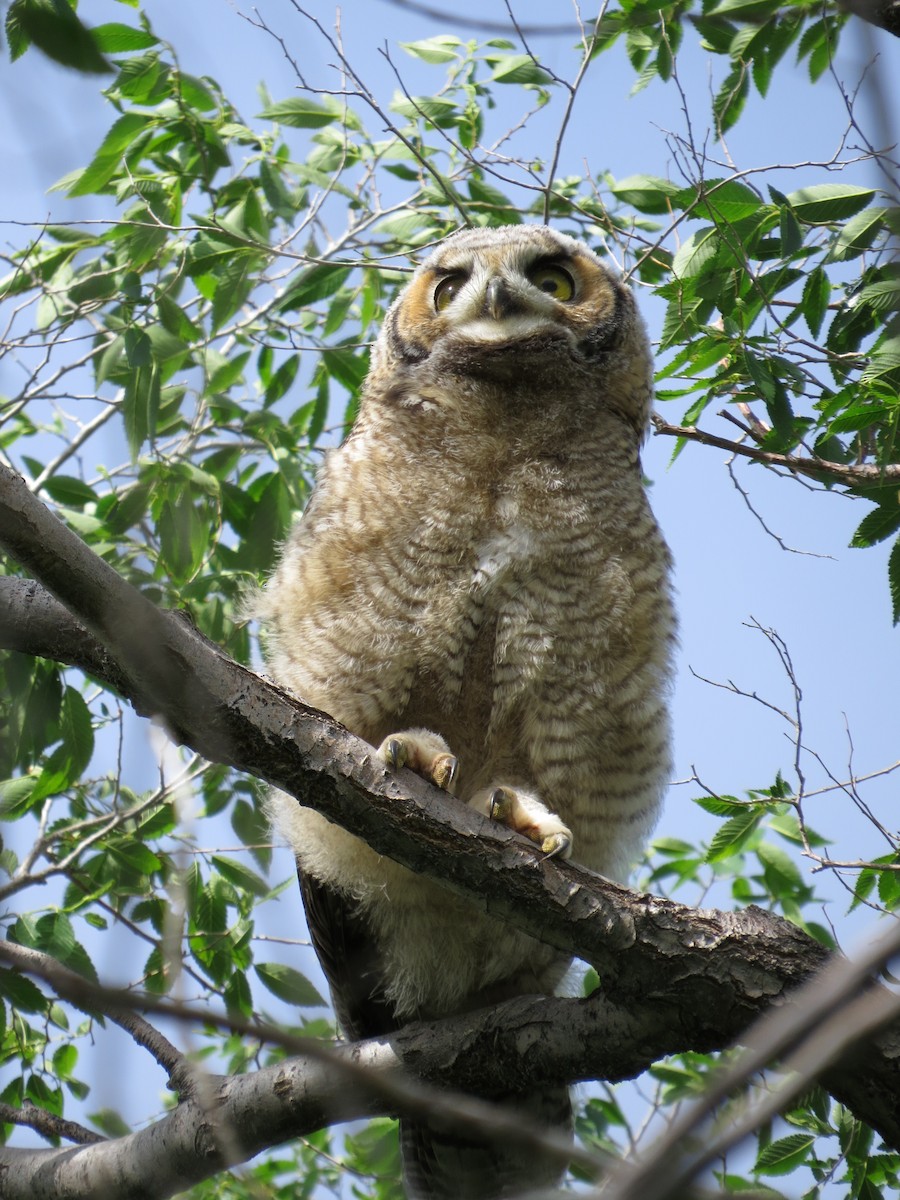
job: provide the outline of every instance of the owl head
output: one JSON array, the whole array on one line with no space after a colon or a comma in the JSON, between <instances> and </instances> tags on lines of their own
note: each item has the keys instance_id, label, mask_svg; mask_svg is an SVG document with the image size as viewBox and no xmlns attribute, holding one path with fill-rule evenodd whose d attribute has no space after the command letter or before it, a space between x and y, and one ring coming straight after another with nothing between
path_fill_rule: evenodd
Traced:
<instances>
[{"instance_id":1,"label":"owl head","mask_svg":"<svg viewBox=\"0 0 900 1200\"><path fill-rule=\"evenodd\" d=\"M420 266L390 309L373 358L373 372L390 372L412 387L436 384L447 389L455 378L470 390L474 382L508 395L547 394L548 387L570 387L607 400L642 433L649 417L651 359L646 334L630 292L586 245L544 226L519 225L488 229L463 229L446 238Z\"/></svg>"}]
</instances>

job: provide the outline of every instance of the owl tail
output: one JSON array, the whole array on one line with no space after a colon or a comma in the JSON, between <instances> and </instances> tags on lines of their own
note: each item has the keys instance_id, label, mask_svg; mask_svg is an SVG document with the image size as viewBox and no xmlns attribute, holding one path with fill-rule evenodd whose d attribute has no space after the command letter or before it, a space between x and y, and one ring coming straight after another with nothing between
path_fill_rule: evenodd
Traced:
<instances>
[{"instance_id":1,"label":"owl tail","mask_svg":"<svg viewBox=\"0 0 900 1200\"><path fill-rule=\"evenodd\" d=\"M529 1192L558 1185L564 1172L557 1157L551 1158L521 1140L512 1141L502 1135L482 1140L455 1133L449 1125L400 1120L400 1141L407 1200L501 1200L505 1197L525 1197ZM526 1095L505 1098L502 1103L529 1121L571 1134L572 1112L568 1089L561 1086Z\"/></svg>"}]
</instances>

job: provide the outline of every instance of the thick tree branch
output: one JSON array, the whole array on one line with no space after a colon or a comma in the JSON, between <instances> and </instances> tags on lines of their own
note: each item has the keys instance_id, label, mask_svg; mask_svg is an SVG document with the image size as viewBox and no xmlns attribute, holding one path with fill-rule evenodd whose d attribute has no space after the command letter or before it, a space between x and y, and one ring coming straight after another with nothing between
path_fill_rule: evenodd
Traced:
<instances>
[{"instance_id":1,"label":"thick tree branch","mask_svg":"<svg viewBox=\"0 0 900 1200\"><path fill-rule=\"evenodd\" d=\"M151 606L43 507L13 473L0 466L0 542L59 597L100 640L119 665L121 688L141 712L162 715L175 737L212 759L233 765L292 793L396 860L481 904L491 913L597 966L607 1000L623 1011L666 1013L667 1050L714 1048L739 1035L756 1015L778 1002L824 963L827 951L789 923L753 907L738 913L701 911L615 885L569 863L545 862L530 844L473 813L407 772L389 773L372 759L371 748L330 720L233 662L189 626ZM892 1034L827 1079L829 1088L894 1145L900 1144L900 1040ZM503 1058L494 1051L471 1058L478 1083L484 1082L485 1059ZM570 1040L570 1060L553 1068L566 1078L580 1077ZM5 609L8 621L16 606L8 591Z\"/></svg>"},{"instance_id":2,"label":"thick tree branch","mask_svg":"<svg viewBox=\"0 0 900 1200\"><path fill-rule=\"evenodd\" d=\"M873 25L884 29L895 36L900 37L900 3L896 0L839 0L839 6Z\"/></svg>"},{"instance_id":3,"label":"thick tree branch","mask_svg":"<svg viewBox=\"0 0 900 1200\"><path fill-rule=\"evenodd\" d=\"M625 1009L611 1003L600 991L584 1001L525 996L497 1007L428 1024L412 1024L389 1038L339 1047L319 1044L262 1023L222 1016L162 997L102 988L41 955L23 964L26 971L51 984L61 996L85 1010L118 1011L133 1006L192 1023L214 1023L252 1039L278 1044L296 1056L258 1074L235 1079L205 1076L176 1114L139 1133L103 1146L98 1152L0 1150L0 1177L15 1181L0 1188L5 1200L36 1196L129 1200L165 1200L170 1194L289 1138L307 1134L337 1121L387 1112L423 1112L468 1128L491 1129L501 1137L540 1143L546 1152L579 1159L583 1167L596 1171L602 1164L592 1153L574 1150L561 1135L532 1126L520 1116L445 1089L472 1088L489 1095L509 1089L512 1080L528 1085L598 1077L616 1081L636 1075L668 1050L719 1048L718 1040L701 1048L679 1014L652 999ZM655 1186L675 1170L678 1152L704 1143L690 1137L674 1140L649 1178L641 1166L611 1186L625 1185L621 1199L663 1194ZM853 970L835 962L830 983L823 979L819 1006L836 1005L863 975L866 963ZM805 1021L805 1003L798 1017L781 1008L769 1046L779 1052L796 1040ZM20 948L0 941L0 957L18 964ZM735 1080L733 1069L717 1089L720 1100ZM425 1089L409 1072L440 1084L441 1090ZM166 1170L151 1170L154 1155L165 1155ZM768 1021L750 1040L767 1035ZM761 1063L767 1056L761 1048L755 1052Z\"/></svg>"}]
</instances>

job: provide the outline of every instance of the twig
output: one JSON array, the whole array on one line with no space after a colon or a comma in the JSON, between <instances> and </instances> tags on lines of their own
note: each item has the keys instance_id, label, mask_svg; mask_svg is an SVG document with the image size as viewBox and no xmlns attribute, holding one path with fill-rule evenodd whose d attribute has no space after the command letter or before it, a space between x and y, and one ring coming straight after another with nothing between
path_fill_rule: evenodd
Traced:
<instances>
[{"instance_id":1,"label":"twig","mask_svg":"<svg viewBox=\"0 0 900 1200\"><path fill-rule=\"evenodd\" d=\"M777 467L818 480L825 476L852 488L880 487L900 479L900 463L880 465L864 464L845 465L816 457L804 458L767 451L715 435L692 426L682 426L671 424L654 412L651 419L655 434L680 438L719 448L771 467Z\"/></svg>"}]
</instances>

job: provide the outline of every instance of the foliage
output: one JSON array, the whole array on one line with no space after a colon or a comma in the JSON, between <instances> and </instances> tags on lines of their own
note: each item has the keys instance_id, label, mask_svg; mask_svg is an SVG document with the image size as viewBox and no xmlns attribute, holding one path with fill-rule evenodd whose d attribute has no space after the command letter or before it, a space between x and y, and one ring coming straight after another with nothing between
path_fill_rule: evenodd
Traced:
<instances>
[{"instance_id":1,"label":"foliage","mask_svg":"<svg viewBox=\"0 0 900 1200\"><path fill-rule=\"evenodd\" d=\"M658 400L682 411L676 454L711 404L730 410L751 452L802 460L815 480L872 502L853 540L866 548L900 531L895 445L900 417L900 275L892 250L900 225L896 202L859 183L844 145L831 161L808 165L799 186L782 189L769 169L714 167L687 138L671 140L676 177L558 174L559 142L540 161L520 130L517 144L502 123L524 105L523 130L554 105L566 119L577 90L601 86L604 56L626 52L639 90L656 78L679 93L679 50L691 38L717 63L711 118L720 136L736 127L752 88L765 97L777 67L796 55L814 83L827 73L847 16L829 5L752 0L666 5L628 0L602 16L570 84L507 37L467 41L450 33L399 44L434 94L411 94L402 83L388 104L369 91L330 34L311 21L344 73L343 89L316 90L298 74L299 94L275 99L262 92L258 116L242 117L214 80L189 75L135 4L133 22L87 28L65 2L14 0L6 16L10 55L27 72L29 45L84 71L113 70L104 92L116 116L89 163L55 185L71 197L102 196L108 221L51 223L6 257L4 354L26 365L24 384L0 401L0 452L99 554L159 604L186 609L200 630L245 664L252 661L242 597L265 577L293 514L303 506L321 449L351 426L371 340L415 253L462 223L493 225L545 219L617 257L634 283L664 300ZM322 997L295 965L270 961L256 931L259 911L291 883L269 881L270 852L255 785L224 768L160 750L160 781L127 784L120 747L130 728L118 698L77 673L9 652L4 659L6 739L0 742L0 808L24 832L0 853L7 936L95 979L101 933L127 927L142 950L138 974L145 988L165 994L179 982L243 1018L274 1004L315 1011ZM803 779L777 780L744 798L703 794L698 803L723 822L706 847L661 839L650 866L653 887L727 887L734 902L770 905L829 943L832 935L808 916L816 894L795 852L829 865L824 843L805 823ZM83 1062L103 1022L59 1003L28 978L0 970L5 1105L84 1114L104 1134L122 1129L118 1113L92 1111ZM742 1175L723 1167L719 1184L732 1192L806 1168L810 1196L834 1179L848 1196L876 1196L896 1187L899 1164L845 1111L814 1091L776 1127L760 1130L755 1160ZM380 1120L341 1139L328 1130L268 1157L243 1177L198 1184L192 1195L397 1195L396 1133ZM618 1153L637 1136L627 1106L612 1089L586 1099L577 1128L585 1144ZM700 1094L713 1060L695 1053L658 1066L647 1083L661 1107ZM898 905L897 845L861 869L852 884L854 904ZM266 1058L261 1048L204 1030L199 1053L240 1072ZM895 619L900 618L900 540L889 567ZM207 849L235 837L239 850ZM353 1181L341 1192L341 1162ZM304 1028L322 1031L314 1011Z\"/></svg>"}]
</instances>

